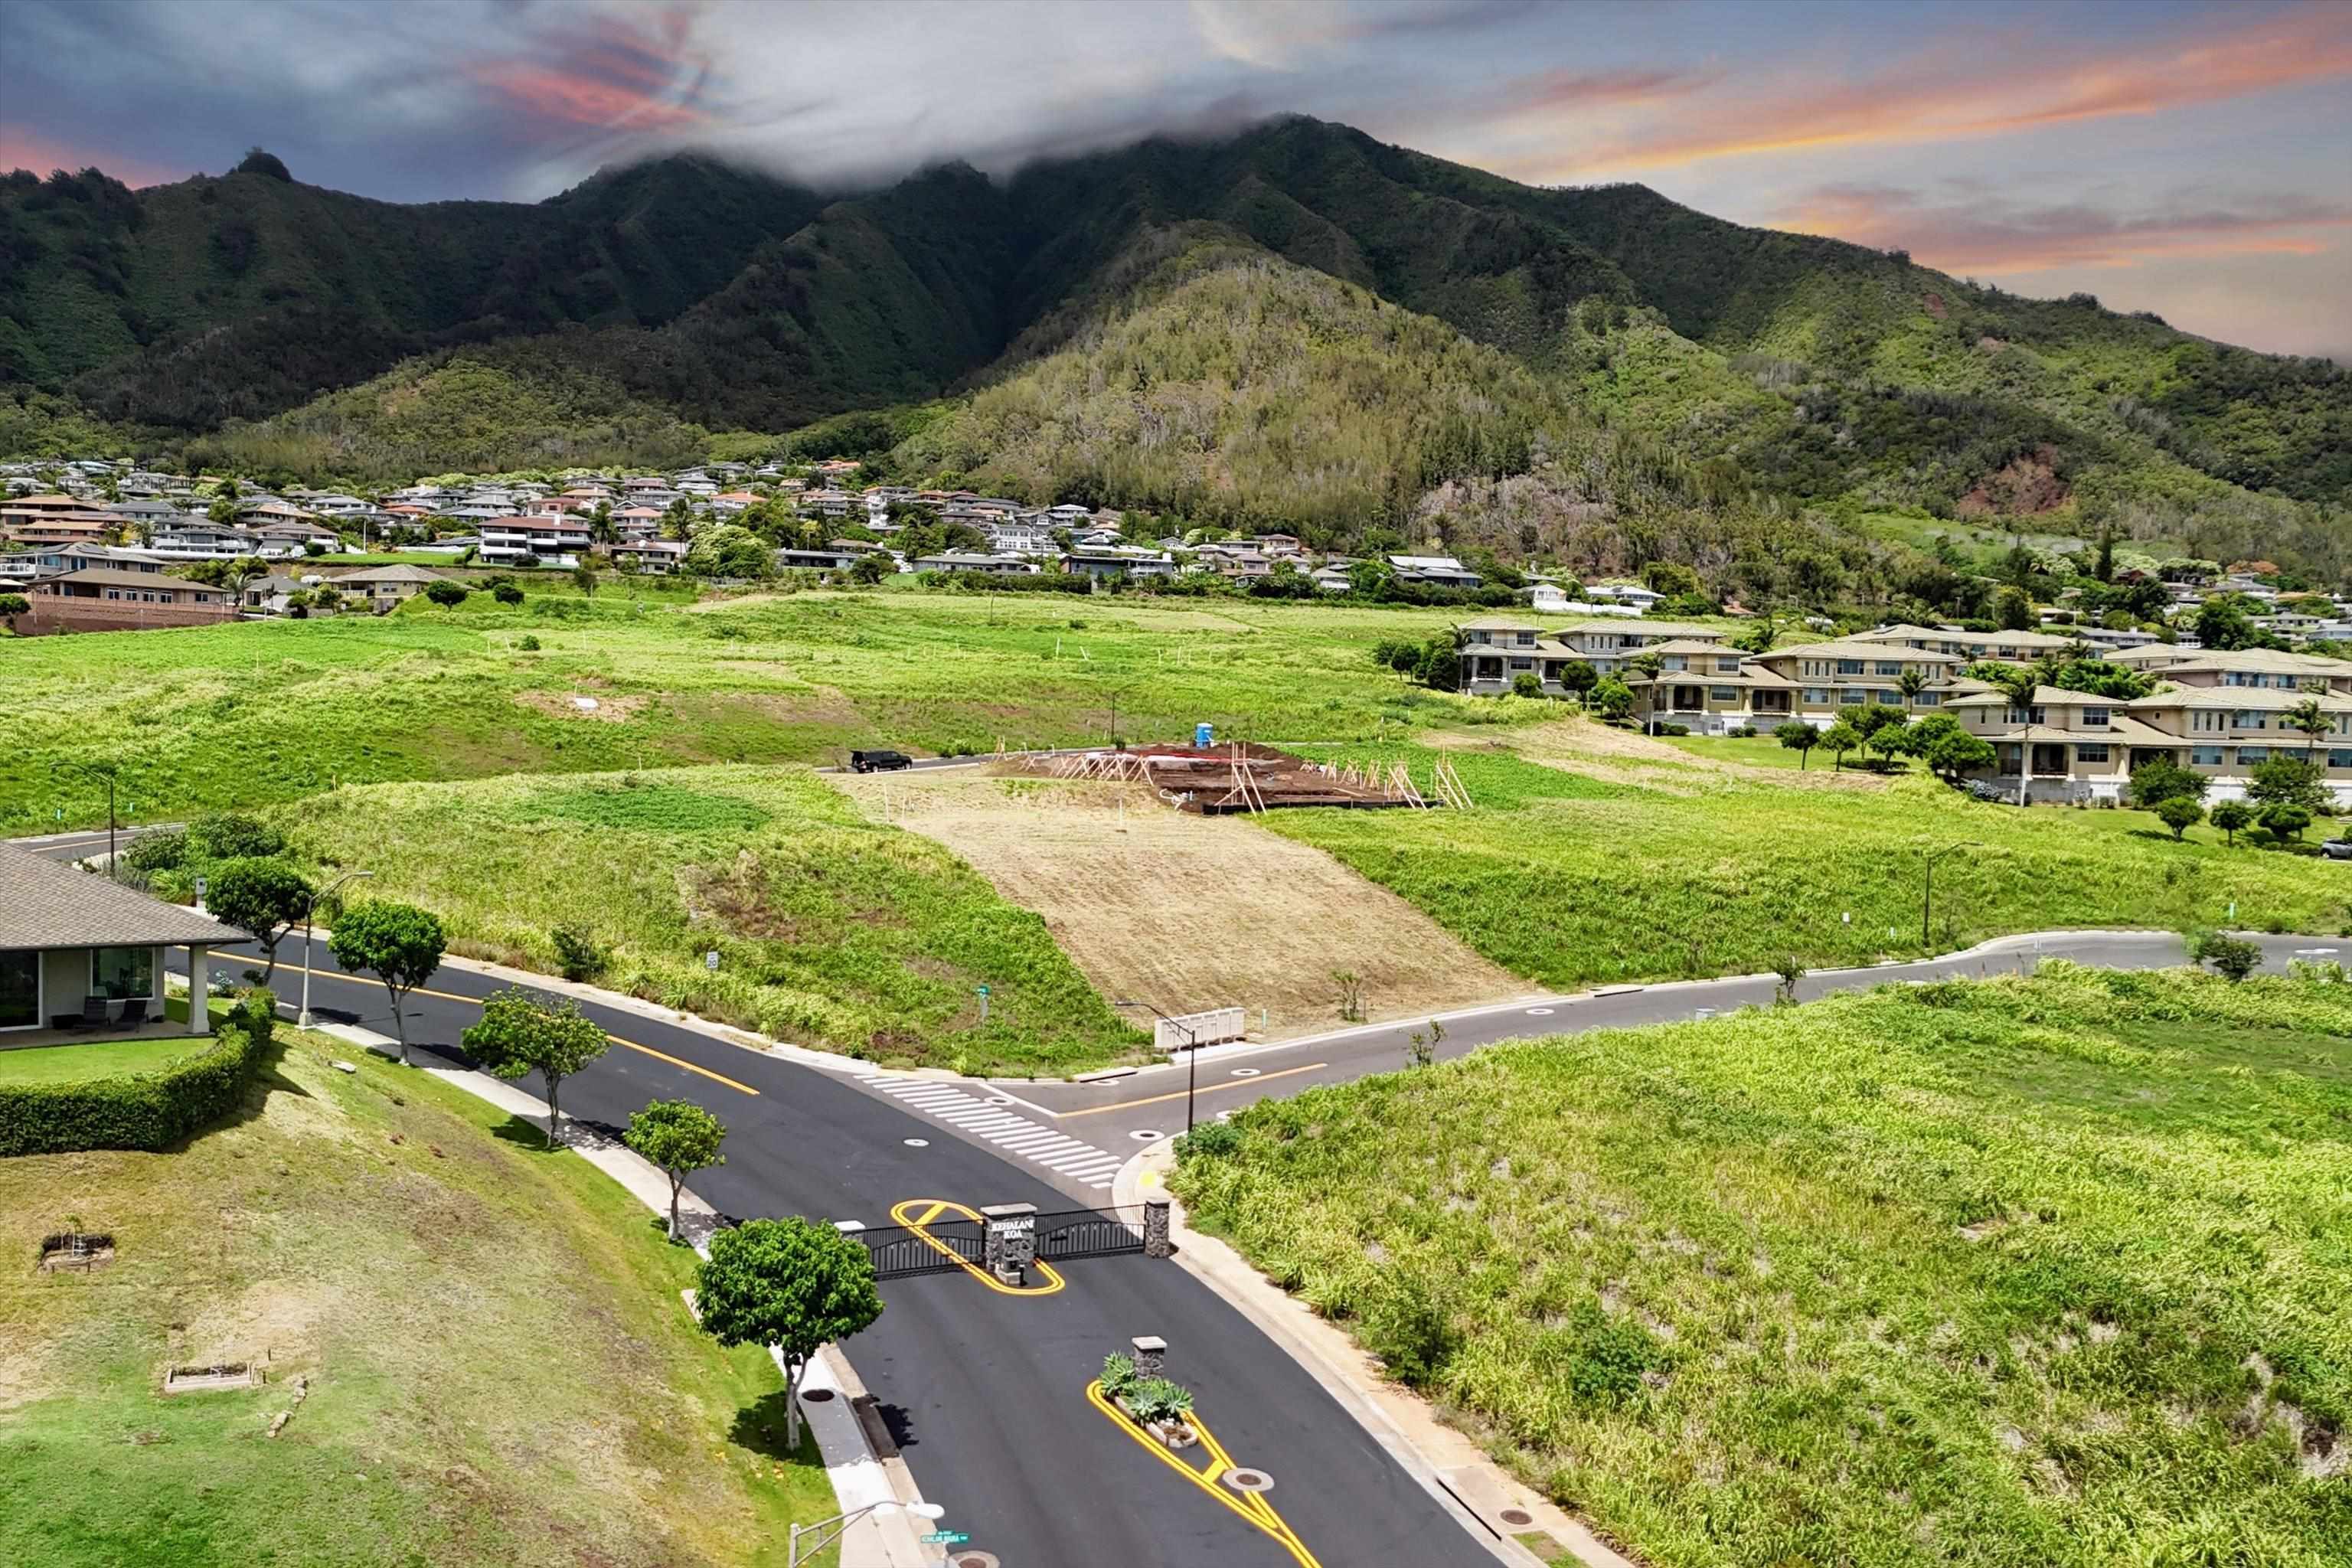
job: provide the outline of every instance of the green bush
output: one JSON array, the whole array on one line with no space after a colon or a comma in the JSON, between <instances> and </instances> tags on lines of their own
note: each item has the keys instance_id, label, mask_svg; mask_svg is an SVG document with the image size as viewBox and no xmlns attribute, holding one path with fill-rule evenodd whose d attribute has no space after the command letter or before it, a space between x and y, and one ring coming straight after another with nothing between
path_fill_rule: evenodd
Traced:
<instances>
[{"instance_id":1,"label":"green bush","mask_svg":"<svg viewBox=\"0 0 2352 1568\"><path fill-rule=\"evenodd\" d=\"M1193 1394L1187 1389L1165 1377L1142 1378L1134 1383L1126 1395L1127 1405L1139 1421L1147 1422L1176 1420L1190 1415L1193 1405Z\"/></svg>"},{"instance_id":2,"label":"green bush","mask_svg":"<svg viewBox=\"0 0 2352 1568\"><path fill-rule=\"evenodd\" d=\"M563 925L552 929L551 936L560 974L568 981L587 982L603 973L608 963L608 955L585 931L576 926Z\"/></svg>"},{"instance_id":3,"label":"green bush","mask_svg":"<svg viewBox=\"0 0 2352 1568\"><path fill-rule=\"evenodd\" d=\"M425 590L425 596L433 604L446 607L453 607L463 603L469 594L468 588L462 584L447 579L430 584Z\"/></svg>"},{"instance_id":4,"label":"green bush","mask_svg":"<svg viewBox=\"0 0 2352 1568\"><path fill-rule=\"evenodd\" d=\"M1241 1147L1242 1134L1230 1123L1213 1121L1180 1136L1174 1142L1174 1152L1180 1161L1196 1158L1220 1158L1231 1155Z\"/></svg>"},{"instance_id":5,"label":"green bush","mask_svg":"<svg viewBox=\"0 0 2352 1568\"><path fill-rule=\"evenodd\" d=\"M0 1087L0 1157L103 1149L161 1152L226 1115L239 1105L269 1047L275 1016L275 999L266 988L248 991L217 1029L211 1047L151 1074L117 1076L78 1083Z\"/></svg>"},{"instance_id":6,"label":"green bush","mask_svg":"<svg viewBox=\"0 0 2352 1568\"><path fill-rule=\"evenodd\" d=\"M150 873L181 868L189 853L188 836L184 829L149 834L138 838L125 855L127 863L133 870Z\"/></svg>"},{"instance_id":7,"label":"green bush","mask_svg":"<svg viewBox=\"0 0 2352 1568\"><path fill-rule=\"evenodd\" d=\"M535 635L527 634L519 640L516 646L519 651L530 652L541 651L542 644Z\"/></svg>"},{"instance_id":8,"label":"green bush","mask_svg":"<svg viewBox=\"0 0 2352 1568\"><path fill-rule=\"evenodd\" d=\"M1513 677L1512 689L1514 695L1531 699L1542 697L1541 679L1531 672L1522 671Z\"/></svg>"},{"instance_id":9,"label":"green bush","mask_svg":"<svg viewBox=\"0 0 2352 1568\"><path fill-rule=\"evenodd\" d=\"M1139 1376L1134 1358L1124 1352L1112 1352L1105 1357L1099 1381L1105 1395L1113 1399L1127 1397L1134 1390Z\"/></svg>"},{"instance_id":10,"label":"green bush","mask_svg":"<svg viewBox=\"0 0 2352 1568\"><path fill-rule=\"evenodd\" d=\"M526 595L520 587L511 583L499 583L493 587L492 595L497 603L506 605L517 605L523 602Z\"/></svg>"},{"instance_id":11,"label":"green bush","mask_svg":"<svg viewBox=\"0 0 2352 1568\"><path fill-rule=\"evenodd\" d=\"M201 816L189 826L184 836L184 855L173 864L185 865L189 860L205 861L271 857L284 852L285 837L276 829L253 817L231 813L220 813Z\"/></svg>"}]
</instances>

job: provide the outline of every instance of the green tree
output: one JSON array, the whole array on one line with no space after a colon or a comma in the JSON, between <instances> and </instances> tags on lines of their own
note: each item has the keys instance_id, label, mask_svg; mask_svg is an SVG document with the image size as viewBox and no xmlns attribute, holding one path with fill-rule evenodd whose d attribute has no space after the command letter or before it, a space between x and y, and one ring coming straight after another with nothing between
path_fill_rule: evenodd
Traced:
<instances>
[{"instance_id":1,"label":"green tree","mask_svg":"<svg viewBox=\"0 0 2352 1568\"><path fill-rule=\"evenodd\" d=\"M1838 711L1838 721L1850 727L1856 735L1865 754L1874 749L1891 756L1903 749L1901 734L1906 721L1902 710L1887 704L1850 704Z\"/></svg>"},{"instance_id":2,"label":"green tree","mask_svg":"<svg viewBox=\"0 0 2352 1568\"><path fill-rule=\"evenodd\" d=\"M2261 964L2263 955L2260 947L2252 942L2212 931L2193 934L2188 944L2189 956L2195 962L2210 964L2233 983L2242 982Z\"/></svg>"},{"instance_id":3,"label":"green tree","mask_svg":"<svg viewBox=\"0 0 2352 1568\"><path fill-rule=\"evenodd\" d=\"M1622 720L1630 713L1633 701L1633 694L1625 682L1613 676L1600 678L1585 698L1585 706L1589 711L1604 720Z\"/></svg>"},{"instance_id":4,"label":"green tree","mask_svg":"<svg viewBox=\"0 0 2352 1568\"><path fill-rule=\"evenodd\" d=\"M1833 771L1842 767L1843 755L1861 746L1864 739L1853 725L1842 717L1820 735L1818 744L1832 752Z\"/></svg>"},{"instance_id":5,"label":"green tree","mask_svg":"<svg viewBox=\"0 0 2352 1568\"><path fill-rule=\"evenodd\" d=\"M215 525L226 526L234 524L237 519L238 510L234 498L222 496L210 503L206 512L207 520Z\"/></svg>"},{"instance_id":6,"label":"green tree","mask_svg":"<svg viewBox=\"0 0 2352 1568\"><path fill-rule=\"evenodd\" d=\"M1918 755L1926 765L1950 783L1957 783L1961 773L1992 767L1998 760L1994 747L1982 738L1968 731L1948 715L1932 715L1948 721L1948 729L1940 727L1924 735L1914 733L1909 739L1915 754Z\"/></svg>"},{"instance_id":7,"label":"green tree","mask_svg":"<svg viewBox=\"0 0 2352 1568\"><path fill-rule=\"evenodd\" d=\"M21 593L0 593L0 621L5 621L11 633L15 632L17 617L29 614L31 607L29 599Z\"/></svg>"},{"instance_id":8,"label":"green tree","mask_svg":"<svg viewBox=\"0 0 2352 1568\"><path fill-rule=\"evenodd\" d=\"M573 568L572 574L574 585L584 597L593 598L599 585L599 572L592 563L583 561Z\"/></svg>"},{"instance_id":9,"label":"green tree","mask_svg":"<svg viewBox=\"0 0 2352 1568\"><path fill-rule=\"evenodd\" d=\"M2001 630L2029 630L2036 625L2036 618L2032 600L2020 587L2009 586L2001 589L1996 598L1994 617Z\"/></svg>"},{"instance_id":10,"label":"green tree","mask_svg":"<svg viewBox=\"0 0 2352 1568\"><path fill-rule=\"evenodd\" d=\"M2310 761L2284 754L2273 754L2254 767L2246 790L2247 797L2260 807L2276 804L2294 805L2308 814L2315 814L2329 803L2322 768Z\"/></svg>"},{"instance_id":11,"label":"green tree","mask_svg":"<svg viewBox=\"0 0 2352 1568\"><path fill-rule=\"evenodd\" d=\"M785 1368L788 1446L798 1447L797 1385L806 1361L826 1344L841 1342L870 1326L883 1311L870 1254L863 1244L832 1227L797 1217L756 1220L714 1234L698 1275L697 1303L703 1329L724 1346L750 1344L773 1348Z\"/></svg>"},{"instance_id":12,"label":"green tree","mask_svg":"<svg viewBox=\"0 0 2352 1568\"><path fill-rule=\"evenodd\" d=\"M2157 757L2132 770L2129 782L2129 799L2139 809L2153 811L2168 799L2182 798L2200 803L2210 786L2209 778L2163 757Z\"/></svg>"},{"instance_id":13,"label":"green tree","mask_svg":"<svg viewBox=\"0 0 2352 1568\"><path fill-rule=\"evenodd\" d=\"M277 857L286 848L284 836L276 829L254 817L234 813L215 813L197 817L184 832L188 852L197 861L218 861L238 858Z\"/></svg>"},{"instance_id":14,"label":"green tree","mask_svg":"<svg viewBox=\"0 0 2352 1568\"><path fill-rule=\"evenodd\" d=\"M2313 814L2302 805L2287 801L2276 801L2263 807L2258 817L2259 824L2277 840L2283 841L2290 836L2299 840L2313 820Z\"/></svg>"},{"instance_id":15,"label":"green tree","mask_svg":"<svg viewBox=\"0 0 2352 1568\"><path fill-rule=\"evenodd\" d=\"M2259 635L2246 616L2228 598L2219 596L2206 600L2200 606L2195 623L2199 641L2207 649L2231 651L2253 646Z\"/></svg>"},{"instance_id":16,"label":"green tree","mask_svg":"<svg viewBox=\"0 0 2352 1568\"><path fill-rule=\"evenodd\" d=\"M385 900L370 900L347 907L335 921L328 946L337 963L349 972L373 974L388 992L404 1065L409 1061L403 1003L407 994L436 973L446 948L446 936L440 922L431 912L409 904Z\"/></svg>"},{"instance_id":17,"label":"green tree","mask_svg":"<svg viewBox=\"0 0 2352 1568\"><path fill-rule=\"evenodd\" d=\"M2214 805L2209 816L2212 826L2225 833L2225 844L2234 847L2234 834L2253 824L2254 813L2245 805L2238 801L2224 801Z\"/></svg>"},{"instance_id":18,"label":"green tree","mask_svg":"<svg viewBox=\"0 0 2352 1568\"><path fill-rule=\"evenodd\" d=\"M709 1110L692 1101L679 1100L654 1100L632 1115L622 1138L625 1146L665 1172L670 1182L669 1238L677 1241L680 1231L679 1205L683 1183L688 1174L726 1163L719 1150L725 1135L724 1126Z\"/></svg>"},{"instance_id":19,"label":"green tree","mask_svg":"<svg viewBox=\"0 0 2352 1568\"><path fill-rule=\"evenodd\" d=\"M1519 697L1534 699L1542 697L1542 685L1539 678L1530 671L1521 671L1515 675L1512 681L1513 694Z\"/></svg>"},{"instance_id":20,"label":"green tree","mask_svg":"<svg viewBox=\"0 0 2352 1568\"><path fill-rule=\"evenodd\" d=\"M2028 804L2032 768L2032 717L2040 684L2035 670L2005 666L1986 671L1984 678L2003 693L2010 710L2017 714L2021 726L2019 753L2020 772L2018 804L2022 806Z\"/></svg>"},{"instance_id":21,"label":"green tree","mask_svg":"<svg viewBox=\"0 0 2352 1568\"><path fill-rule=\"evenodd\" d=\"M538 1071L546 1086L550 1113L546 1142L551 1149L560 1142L560 1082L576 1073L608 1051L611 1038L570 999L562 999L511 985L493 994L484 1004L480 1019L462 1035L462 1045L492 1075L511 1080Z\"/></svg>"},{"instance_id":22,"label":"green tree","mask_svg":"<svg viewBox=\"0 0 2352 1568\"><path fill-rule=\"evenodd\" d=\"M2303 733L2306 740L2305 759L2307 763L2313 759L2319 740L2327 734L2334 725L2334 719L2323 705L2318 693L2310 691L2303 700L2287 710L2282 717L2283 726Z\"/></svg>"},{"instance_id":23,"label":"green tree","mask_svg":"<svg viewBox=\"0 0 2352 1568\"><path fill-rule=\"evenodd\" d=\"M501 582L495 584L491 590L494 600L501 605L512 605L521 604L525 597L524 591L518 585L510 582Z\"/></svg>"},{"instance_id":24,"label":"green tree","mask_svg":"<svg viewBox=\"0 0 2352 1568\"><path fill-rule=\"evenodd\" d=\"M1566 662L1561 668L1559 678L1563 688L1576 695L1581 702L1595 689L1601 678L1596 668L1587 660L1576 659Z\"/></svg>"},{"instance_id":25,"label":"green tree","mask_svg":"<svg viewBox=\"0 0 2352 1568\"><path fill-rule=\"evenodd\" d=\"M849 581L861 585L870 586L879 584L891 571L889 557L880 551L864 552L852 562L848 569Z\"/></svg>"},{"instance_id":26,"label":"green tree","mask_svg":"<svg viewBox=\"0 0 2352 1568\"><path fill-rule=\"evenodd\" d=\"M2171 795L2159 800L2153 809L2156 816L2170 829L2177 841L2184 838L2186 830L2205 817L2204 808L2194 799L2180 795Z\"/></svg>"},{"instance_id":27,"label":"green tree","mask_svg":"<svg viewBox=\"0 0 2352 1568\"><path fill-rule=\"evenodd\" d=\"M452 580L443 579L428 584L425 595L431 603L445 607L453 607L463 603L469 596L469 589L464 584Z\"/></svg>"},{"instance_id":28,"label":"green tree","mask_svg":"<svg viewBox=\"0 0 2352 1568\"><path fill-rule=\"evenodd\" d=\"M310 911L312 886L287 861L272 858L242 858L220 863L210 873L206 901L209 913L248 932L264 950L266 962L261 983L267 985L273 977L278 944L295 924Z\"/></svg>"},{"instance_id":29,"label":"green tree","mask_svg":"<svg viewBox=\"0 0 2352 1568\"><path fill-rule=\"evenodd\" d=\"M1792 720L1777 726L1772 732L1782 748L1797 751L1801 755L1801 772L1807 766L1810 751L1821 742L1821 731L1811 723Z\"/></svg>"}]
</instances>

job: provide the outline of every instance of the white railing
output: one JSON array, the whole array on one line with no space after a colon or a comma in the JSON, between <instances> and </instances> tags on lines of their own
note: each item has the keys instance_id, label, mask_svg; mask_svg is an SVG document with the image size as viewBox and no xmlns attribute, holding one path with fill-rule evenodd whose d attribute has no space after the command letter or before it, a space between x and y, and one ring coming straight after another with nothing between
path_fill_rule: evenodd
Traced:
<instances>
[{"instance_id":1,"label":"white railing","mask_svg":"<svg viewBox=\"0 0 2352 1568\"><path fill-rule=\"evenodd\" d=\"M1155 1025L1155 1047L1162 1053L1241 1039L1245 1033L1246 1015L1244 1008L1234 1006L1158 1019Z\"/></svg>"}]
</instances>

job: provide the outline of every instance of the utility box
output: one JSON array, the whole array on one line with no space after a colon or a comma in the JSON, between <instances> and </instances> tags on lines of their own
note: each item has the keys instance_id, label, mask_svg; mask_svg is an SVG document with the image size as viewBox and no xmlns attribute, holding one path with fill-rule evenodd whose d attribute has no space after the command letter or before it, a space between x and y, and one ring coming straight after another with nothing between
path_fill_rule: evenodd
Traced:
<instances>
[{"instance_id":1,"label":"utility box","mask_svg":"<svg viewBox=\"0 0 2352 1568\"><path fill-rule=\"evenodd\" d=\"M1196 724L1194 742L1195 747L1206 750L1214 745L1214 732L1213 724L1209 722L1200 722Z\"/></svg>"}]
</instances>

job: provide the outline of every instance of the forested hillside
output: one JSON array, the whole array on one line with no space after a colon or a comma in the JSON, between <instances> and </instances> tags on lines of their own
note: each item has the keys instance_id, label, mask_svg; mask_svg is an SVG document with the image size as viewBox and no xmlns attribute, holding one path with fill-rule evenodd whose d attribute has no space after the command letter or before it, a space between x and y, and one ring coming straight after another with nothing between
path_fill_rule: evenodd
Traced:
<instances>
[{"instance_id":1,"label":"forested hillside","mask_svg":"<svg viewBox=\"0 0 2352 1568\"><path fill-rule=\"evenodd\" d=\"M2340 511L2352 491L2352 378L2330 363L2251 354L2075 299L2036 302L1917 268L1901 254L1726 224L1635 186L1539 190L1296 117L1210 143L1165 141L1035 166L1001 184L953 166L836 201L699 156L606 173L548 203L392 205L299 184L264 153L228 174L133 193L98 174L0 179L0 443L57 450L106 424L115 445L353 481L466 462L649 461L709 430L791 431L841 414L965 398L899 458L1034 495L1292 521L1339 537L1417 527L1442 486L1528 478L1599 429L1612 433L1610 462L1671 468L1675 489L1859 512L1907 508L2053 532L2162 539L2215 556L2268 554L2333 574L2348 562Z\"/></svg>"}]
</instances>

